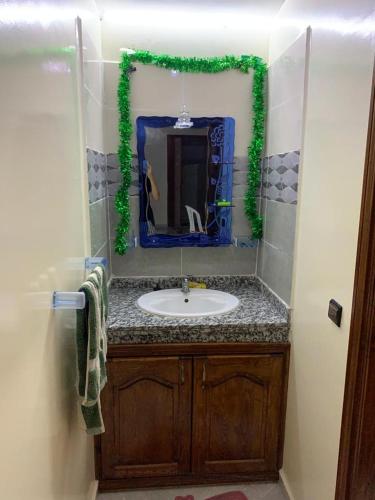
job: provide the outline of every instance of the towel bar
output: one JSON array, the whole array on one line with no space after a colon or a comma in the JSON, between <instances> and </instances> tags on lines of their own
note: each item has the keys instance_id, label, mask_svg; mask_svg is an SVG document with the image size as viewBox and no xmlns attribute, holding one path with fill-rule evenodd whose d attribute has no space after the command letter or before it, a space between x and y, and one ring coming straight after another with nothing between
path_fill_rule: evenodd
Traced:
<instances>
[{"instance_id":1,"label":"towel bar","mask_svg":"<svg viewBox=\"0 0 375 500\"><path fill-rule=\"evenodd\" d=\"M79 309L84 309L85 305L85 294L82 292L66 292L54 291L52 299L52 309L70 309L74 310ZM88 270L94 269L96 266L101 265L105 267L107 266L107 259L103 257L86 257L85 260L85 269Z\"/></svg>"},{"instance_id":2,"label":"towel bar","mask_svg":"<svg viewBox=\"0 0 375 500\"><path fill-rule=\"evenodd\" d=\"M52 305L53 309L84 309L85 305L85 294L82 292L62 292L57 291L53 292Z\"/></svg>"},{"instance_id":3,"label":"towel bar","mask_svg":"<svg viewBox=\"0 0 375 500\"><path fill-rule=\"evenodd\" d=\"M85 260L85 269L88 270L93 269L97 266L101 264L103 267L107 267L107 259L104 257L87 257Z\"/></svg>"}]
</instances>

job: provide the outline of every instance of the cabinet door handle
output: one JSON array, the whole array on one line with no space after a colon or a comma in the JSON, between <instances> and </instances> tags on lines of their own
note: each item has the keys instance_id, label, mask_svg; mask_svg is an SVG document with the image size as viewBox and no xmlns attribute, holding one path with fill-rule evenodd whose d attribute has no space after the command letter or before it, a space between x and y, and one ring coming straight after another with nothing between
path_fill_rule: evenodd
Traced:
<instances>
[{"instance_id":1,"label":"cabinet door handle","mask_svg":"<svg viewBox=\"0 0 375 500\"><path fill-rule=\"evenodd\" d=\"M182 362L180 365L180 380L182 386L185 382L184 368L184 364Z\"/></svg>"},{"instance_id":2,"label":"cabinet door handle","mask_svg":"<svg viewBox=\"0 0 375 500\"><path fill-rule=\"evenodd\" d=\"M205 361L203 365L202 382L202 390L206 389L205 388L206 376L206 363Z\"/></svg>"}]
</instances>

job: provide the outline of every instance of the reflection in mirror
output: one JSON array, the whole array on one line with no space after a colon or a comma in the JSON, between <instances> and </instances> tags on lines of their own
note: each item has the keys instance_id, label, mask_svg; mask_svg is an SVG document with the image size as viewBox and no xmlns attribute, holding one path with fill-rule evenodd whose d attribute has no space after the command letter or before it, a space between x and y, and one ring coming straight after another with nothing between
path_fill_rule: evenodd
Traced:
<instances>
[{"instance_id":1,"label":"reflection in mirror","mask_svg":"<svg viewBox=\"0 0 375 500\"><path fill-rule=\"evenodd\" d=\"M148 140L154 129L146 127L146 157L147 167L145 191L149 195L145 197L147 206L146 214L149 225L149 233L183 234L206 230L207 216L208 139L207 134L209 129L196 129L192 131L176 130L172 128L166 128L162 129L164 137L157 143ZM158 181L162 184L163 197L160 201L160 192L158 188Z\"/></svg>"},{"instance_id":2,"label":"reflection in mirror","mask_svg":"<svg viewBox=\"0 0 375 500\"><path fill-rule=\"evenodd\" d=\"M193 128L183 130L172 128L177 119L173 117L138 117L137 122L137 145L140 170L140 235L141 245L147 247L186 246L205 246L231 243L231 198L234 139L234 120L230 118L193 118Z\"/></svg>"}]
</instances>

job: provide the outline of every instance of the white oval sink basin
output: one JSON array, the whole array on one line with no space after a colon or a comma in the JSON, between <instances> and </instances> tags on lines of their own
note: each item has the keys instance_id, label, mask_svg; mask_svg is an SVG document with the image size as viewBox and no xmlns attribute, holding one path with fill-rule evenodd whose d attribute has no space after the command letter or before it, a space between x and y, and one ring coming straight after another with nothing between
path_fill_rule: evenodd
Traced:
<instances>
[{"instance_id":1,"label":"white oval sink basin","mask_svg":"<svg viewBox=\"0 0 375 500\"><path fill-rule=\"evenodd\" d=\"M148 293L141 296L137 301L138 306L145 311L157 315L175 317L197 317L218 315L229 312L236 308L239 303L239 299L229 293L208 289L193 289L186 295L179 289L166 289Z\"/></svg>"}]
</instances>

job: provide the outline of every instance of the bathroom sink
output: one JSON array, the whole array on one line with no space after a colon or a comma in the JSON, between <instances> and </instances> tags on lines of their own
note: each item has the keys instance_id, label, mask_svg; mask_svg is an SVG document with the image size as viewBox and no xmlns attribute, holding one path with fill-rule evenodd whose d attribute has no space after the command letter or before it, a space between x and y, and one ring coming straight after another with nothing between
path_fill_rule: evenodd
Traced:
<instances>
[{"instance_id":1,"label":"bathroom sink","mask_svg":"<svg viewBox=\"0 0 375 500\"><path fill-rule=\"evenodd\" d=\"M238 306L239 301L235 296L225 292L208 289L191 289L189 293L185 294L179 289L166 289L143 294L137 301L138 306L145 311L156 315L174 317L195 317L212 316L230 312Z\"/></svg>"}]
</instances>

